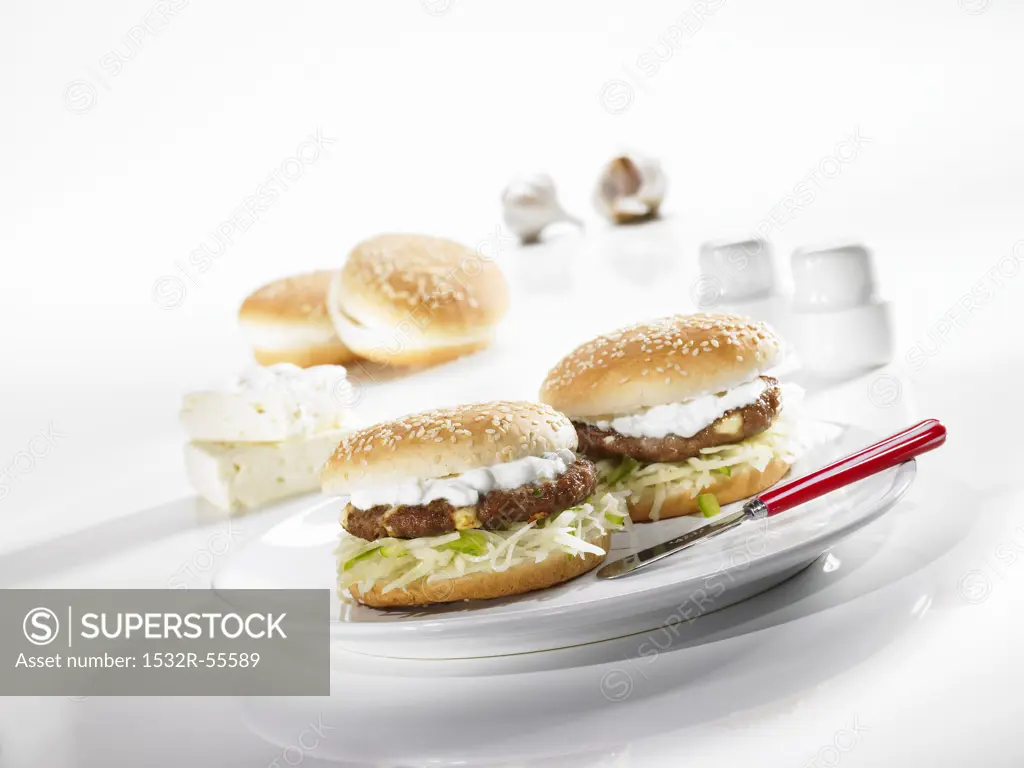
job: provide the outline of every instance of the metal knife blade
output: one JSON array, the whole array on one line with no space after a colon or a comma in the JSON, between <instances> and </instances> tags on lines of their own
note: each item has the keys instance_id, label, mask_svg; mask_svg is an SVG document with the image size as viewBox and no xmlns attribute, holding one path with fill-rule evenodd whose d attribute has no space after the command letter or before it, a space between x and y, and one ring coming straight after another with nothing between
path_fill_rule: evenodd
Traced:
<instances>
[{"instance_id":1,"label":"metal knife blade","mask_svg":"<svg viewBox=\"0 0 1024 768\"><path fill-rule=\"evenodd\" d=\"M628 575L641 566L655 562L708 539L721 534L741 524L747 517L746 511L741 509L683 535L640 551L603 566L595 573L598 579L613 579Z\"/></svg>"}]
</instances>

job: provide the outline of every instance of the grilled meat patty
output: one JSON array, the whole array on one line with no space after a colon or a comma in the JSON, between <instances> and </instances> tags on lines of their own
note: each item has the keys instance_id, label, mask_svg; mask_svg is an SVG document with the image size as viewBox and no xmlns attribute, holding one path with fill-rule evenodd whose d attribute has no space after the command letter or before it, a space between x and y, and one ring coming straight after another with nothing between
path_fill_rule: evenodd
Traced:
<instances>
[{"instance_id":1,"label":"grilled meat patty","mask_svg":"<svg viewBox=\"0 0 1024 768\"><path fill-rule=\"evenodd\" d=\"M669 435L663 438L627 436L610 429L605 430L591 424L573 421L579 440L579 451L592 458L620 458L626 455L645 463L664 462L678 462L698 455L702 448L739 442L767 430L781 411L780 394L777 379L762 376L769 386L755 403L728 411L720 418L692 437Z\"/></svg>"},{"instance_id":2,"label":"grilled meat patty","mask_svg":"<svg viewBox=\"0 0 1024 768\"><path fill-rule=\"evenodd\" d=\"M524 522L553 515L583 502L594 492L597 480L596 469L592 462L580 457L560 476L552 480L505 490L497 489L481 496L475 507L455 508L448 500L438 499L424 505L406 505L394 507L382 504L363 511L347 504L342 514L342 525L350 534L368 540L391 537L408 539L439 535L466 528L482 528L490 530L505 530L513 523Z\"/></svg>"}]
</instances>

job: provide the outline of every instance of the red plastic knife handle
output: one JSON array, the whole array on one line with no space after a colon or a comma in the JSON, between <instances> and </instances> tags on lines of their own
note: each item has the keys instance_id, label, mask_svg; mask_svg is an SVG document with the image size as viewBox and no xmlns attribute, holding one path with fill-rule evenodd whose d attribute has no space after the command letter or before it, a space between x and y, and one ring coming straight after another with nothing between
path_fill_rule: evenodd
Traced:
<instances>
[{"instance_id":1,"label":"red plastic knife handle","mask_svg":"<svg viewBox=\"0 0 1024 768\"><path fill-rule=\"evenodd\" d=\"M903 431L893 435L809 474L767 491L758 497L766 507L769 517L907 461L914 457L939 447L946 441L946 428L936 419L927 419Z\"/></svg>"}]
</instances>

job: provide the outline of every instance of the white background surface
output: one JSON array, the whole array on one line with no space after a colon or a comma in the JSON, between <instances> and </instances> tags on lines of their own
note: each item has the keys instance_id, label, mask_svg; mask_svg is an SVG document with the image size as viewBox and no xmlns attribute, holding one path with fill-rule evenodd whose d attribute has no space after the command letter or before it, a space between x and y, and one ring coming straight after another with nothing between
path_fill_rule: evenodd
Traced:
<instances>
[{"instance_id":1,"label":"white background surface","mask_svg":"<svg viewBox=\"0 0 1024 768\"><path fill-rule=\"evenodd\" d=\"M584 665L488 683L521 713L530 698L557 702L545 730L493 715L529 753L583 751L615 734L621 765L806 765L856 721L868 726L841 764L1020 765L1021 624L1012 608L1022 597L1019 415L1014 410L1024 359L1018 337L1024 279L990 271L1021 242L1024 110L1018 104L1022 7L1008 0L836 3L726 1L648 77L638 60L664 48L681 16L693 31L693 6L683 3L325 3L188 3L137 47L129 38L155 5L124 2L7 5L0 13L2 146L0 326L4 351L0 406L0 465L6 466L43 430L66 435L28 471L8 474L0 506L0 549L26 552L3 584L163 586L225 526L187 498L175 409L183 390L228 376L248 359L233 319L239 301L262 281L308 267L338 265L353 241L383 230L426 231L477 243L496 230L500 187L511 174L540 167L555 175L566 208L588 217L588 237L566 237L547 250L501 253L516 301L495 348L479 357L399 383L387 406L406 409L483 396L532 396L545 369L574 342L627 320L689 308L699 242L768 227L784 280L789 252L807 242L853 235L874 247L882 291L896 306L900 368L815 392L813 405L824 415L891 430L921 416L941 417L950 428L950 444L924 460L907 508L924 541L895 581L764 630L703 645L711 671L693 671L690 649L664 654L671 690L637 688L624 702L599 696L604 667ZM147 764L264 765L282 754L251 736L230 708L216 701L4 701L0 713L3 765L73 766ZM599 164L624 145L662 157L672 182L664 222L649 228L609 232L592 215L587 198ZM335 141L207 271L177 269L316 130ZM787 221L777 207L837 146L859 130L864 149ZM377 705L448 692L399 678L358 689ZM161 310L152 298L155 282L169 274L186 282L181 306ZM333 747L367 760L366 725L331 735ZM409 737L403 761L439 755L421 722ZM55 549L23 549L113 519L128 520ZM957 303L981 284L990 290L984 305L967 313ZM439 723L468 748L473 727ZM116 77L100 62L115 49L126 59ZM905 361L915 344L928 351L919 371ZM708 712L679 731L674 713ZM932 543L930 520L953 541ZM722 663L745 642L744 664Z\"/></svg>"}]
</instances>

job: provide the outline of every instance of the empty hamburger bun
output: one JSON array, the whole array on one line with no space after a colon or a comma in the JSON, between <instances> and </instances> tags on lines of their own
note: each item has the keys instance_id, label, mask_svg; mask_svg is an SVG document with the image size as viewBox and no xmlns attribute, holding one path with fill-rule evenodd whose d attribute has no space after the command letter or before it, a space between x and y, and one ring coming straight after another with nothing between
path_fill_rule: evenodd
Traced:
<instances>
[{"instance_id":1,"label":"empty hamburger bun","mask_svg":"<svg viewBox=\"0 0 1024 768\"><path fill-rule=\"evenodd\" d=\"M337 336L326 307L326 298L334 271L318 271L277 280L261 287L244 300L238 314L241 327L251 341L257 362L267 366L284 362L306 367L328 364L344 364L355 360L356 356Z\"/></svg>"},{"instance_id":2,"label":"empty hamburger bun","mask_svg":"<svg viewBox=\"0 0 1024 768\"><path fill-rule=\"evenodd\" d=\"M568 419L548 406L532 402L498 401L423 412L356 431L344 437L322 471L322 486L325 494L346 495L358 490L405 483L414 479L437 478L563 449L574 450L578 444L576 431Z\"/></svg>"},{"instance_id":3,"label":"empty hamburger bun","mask_svg":"<svg viewBox=\"0 0 1024 768\"><path fill-rule=\"evenodd\" d=\"M549 373L540 391L540 399L575 420L592 420L597 417L633 413L652 406L685 401L698 396L720 392L753 379L778 359L781 341L767 324L741 316L720 314L673 315L637 324L600 336L582 345L560 361Z\"/></svg>"},{"instance_id":4,"label":"empty hamburger bun","mask_svg":"<svg viewBox=\"0 0 1024 768\"><path fill-rule=\"evenodd\" d=\"M364 594L353 584L349 589L353 598L369 606L380 608L415 606L475 599L487 599L511 596L550 587L570 580L591 570L601 564L607 556L587 553L576 557L556 551L538 563L527 562L516 565L503 572L481 572L460 577L429 582L424 578L385 593L380 582ZM607 552L610 546L610 535L606 533L589 541Z\"/></svg>"},{"instance_id":5,"label":"empty hamburger bun","mask_svg":"<svg viewBox=\"0 0 1024 768\"><path fill-rule=\"evenodd\" d=\"M438 364L489 346L496 326L508 308L508 286L498 266L465 246L450 240L423 235L389 234L368 239L355 247L332 283L327 307L338 335L349 348L374 361L397 365Z\"/></svg>"},{"instance_id":6,"label":"empty hamburger bun","mask_svg":"<svg viewBox=\"0 0 1024 768\"><path fill-rule=\"evenodd\" d=\"M716 476L711 486L701 489L700 494L713 493L721 506L758 494L777 482L790 470L790 465L779 458L773 458L762 472L748 465L733 470L730 476ZM691 497L689 491L681 490L666 496L656 518L652 518L651 514L654 504L655 490L651 487L642 494L632 494L626 499L632 522L647 522L698 513L697 497Z\"/></svg>"}]
</instances>

